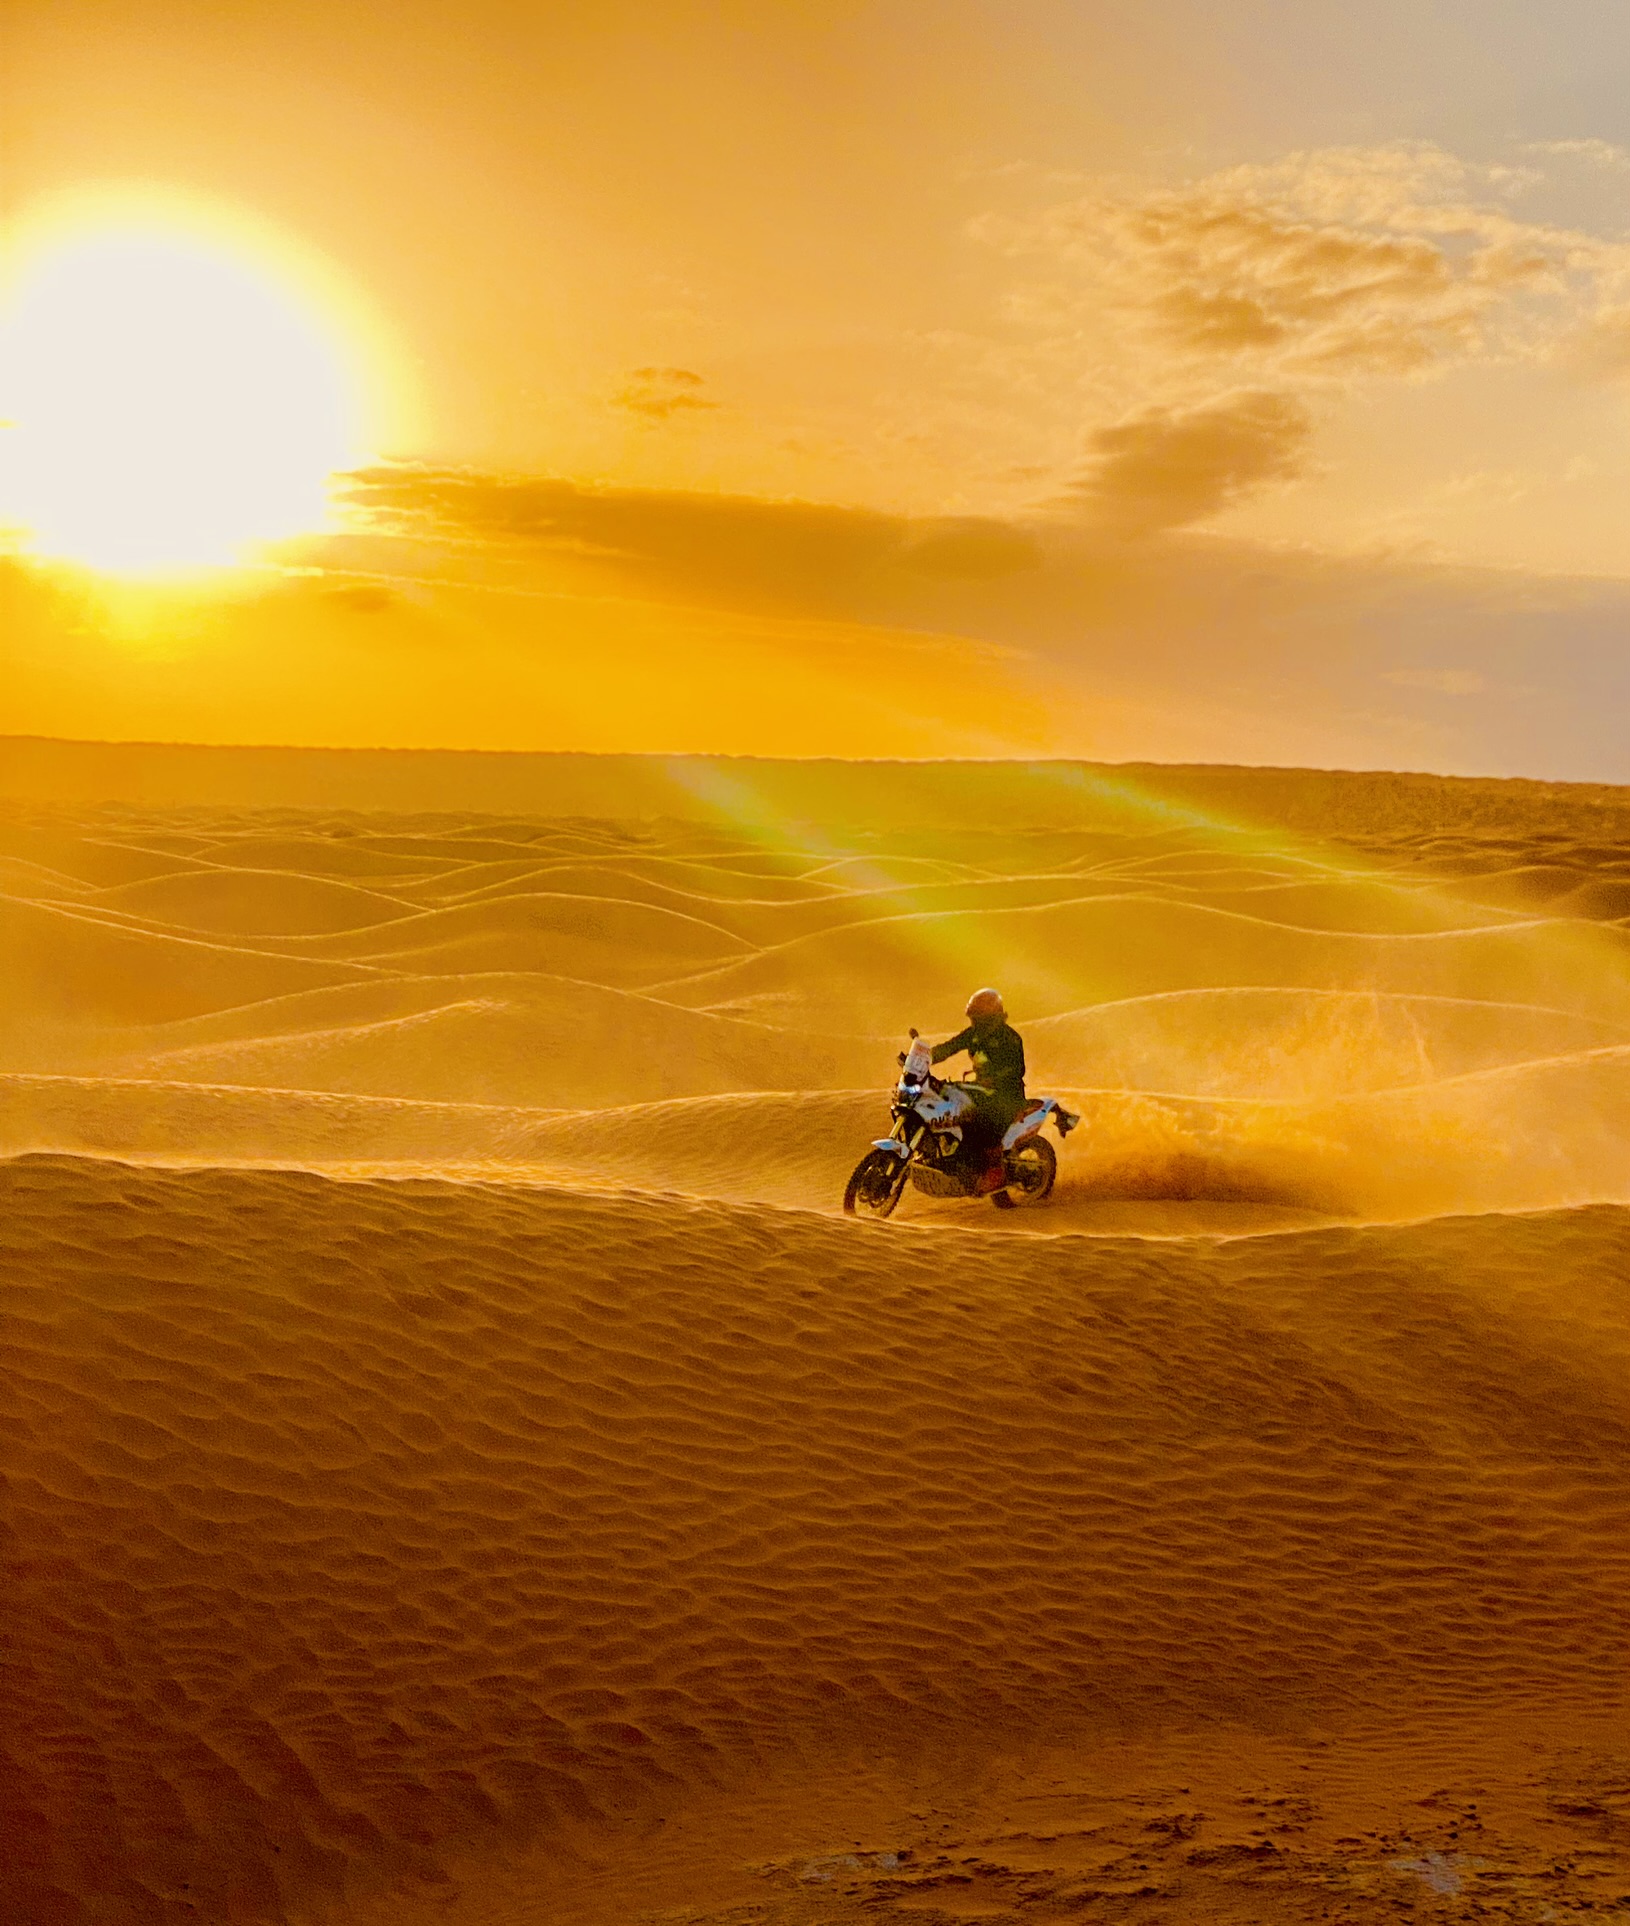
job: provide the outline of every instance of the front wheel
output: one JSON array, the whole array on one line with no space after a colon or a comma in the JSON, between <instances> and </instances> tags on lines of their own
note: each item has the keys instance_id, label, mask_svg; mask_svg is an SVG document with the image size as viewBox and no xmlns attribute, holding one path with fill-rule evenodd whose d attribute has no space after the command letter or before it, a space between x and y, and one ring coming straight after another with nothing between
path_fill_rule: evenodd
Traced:
<instances>
[{"instance_id":1,"label":"front wheel","mask_svg":"<svg viewBox=\"0 0 1630 1926\"><path fill-rule=\"evenodd\" d=\"M1019 1145L1007 1156L1008 1187L994 1194L991 1201L999 1208L1010 1209L1039 1203L1051 1193L1056 1177L1056 1156L1051 1144L1037 1135Z\"/></svg>"},{"instance_id":2,"label":"front wheel","mask_svg":"<svg viewBox=\"0 0 1630 1926\"><path fill-rule=\"evenodd\" d=\"M846 1214L883 1219L892 1214L904 1190L909 1159L891 1152L873 1149L862 1158L848 1181L844 1195L843 1208Z\"/></svg>"}]
</instances>

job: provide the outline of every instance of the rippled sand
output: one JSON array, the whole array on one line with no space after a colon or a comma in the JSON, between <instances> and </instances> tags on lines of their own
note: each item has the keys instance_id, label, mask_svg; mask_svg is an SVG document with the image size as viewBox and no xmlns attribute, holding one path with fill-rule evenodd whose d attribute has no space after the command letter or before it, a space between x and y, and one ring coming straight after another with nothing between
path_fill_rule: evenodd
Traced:
<instances>
[{"instance_id":1,"label":"rippled sand","mask_svg":"<svg viewBox=\"0 0 1630 1926\"><path fill-rule=\"evenodd\" d=\"M0 1234L9 1318L6 1467L15 1631L6 1722L9 1922L417 1921L1238 1920L1630 1917L1630 1372L1630 804L1519 785L1444 786L1439 829L1400 814L1383 779L1321 777L1323 833L1235 771L1229 813L1078 800L1072 821L1037 821L1025 783L979 771L989 821L935 827L880 788L861 823L835 764L798 819L639 812L488 814L15 800L0 806L0 923L10 990L0 1030ZM886 1117L885 1086L906 1024L943 1034L981 981L1000 982L1029 1045L1033 1089L1064 1091L1084 1112L1050 1206L1018 1214L912 1197L884 1227L838 1215L843 1176Z\"/></svg>"}]
</instances>

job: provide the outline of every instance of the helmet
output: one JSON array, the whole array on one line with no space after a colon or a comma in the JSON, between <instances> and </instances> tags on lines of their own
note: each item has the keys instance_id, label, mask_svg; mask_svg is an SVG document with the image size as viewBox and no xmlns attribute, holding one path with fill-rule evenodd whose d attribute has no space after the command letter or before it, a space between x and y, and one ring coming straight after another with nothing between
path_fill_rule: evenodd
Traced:
<instances>
[{"instance_id":1,"label":"helmet","mask_svg":"<svg viewBox=\"0 0 1630 1926\"><path fill-rule=\"evenodd\" d=\"M967 1004L965 1013L971 1020L979 1021L1006 1016L1000 993L995 988L986 987L978 990L971 996Z\"/></svg>"}]
</instances>

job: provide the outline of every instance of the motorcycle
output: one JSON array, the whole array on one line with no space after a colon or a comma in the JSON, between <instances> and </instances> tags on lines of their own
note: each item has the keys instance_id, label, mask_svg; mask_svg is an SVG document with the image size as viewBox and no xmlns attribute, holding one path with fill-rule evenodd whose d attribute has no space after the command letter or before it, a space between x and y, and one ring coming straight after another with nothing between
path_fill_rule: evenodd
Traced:
<instances>
[{"instance_id":1,"label":"motorcycle","mask_svg":"<svg viewBox=\"0 0 1630 1926\"><path fill-rule=\"evenodd\" d=\"M927 1195L942 1198L988 1194L996 1208L1009 1209L1039 1203L1051 1193L1056 1177L1056 1153L1040 1133L1050 1121L1062 1141L1081 1119L1052 1097L1029 1100L1002 1138L1004 1184L986 1190L988 1164L983 1152L965 1147L965 1128L975 1112L974 1085L933 1076L928 1044L913 1029L909 1051L900 1054L901 1073L893 1095L894 1124L889 1138L876 1140L857 1165L844 1192L844 1212L884 1219L893 1213L909 1181Z\"/></svg>"}]
</instances>

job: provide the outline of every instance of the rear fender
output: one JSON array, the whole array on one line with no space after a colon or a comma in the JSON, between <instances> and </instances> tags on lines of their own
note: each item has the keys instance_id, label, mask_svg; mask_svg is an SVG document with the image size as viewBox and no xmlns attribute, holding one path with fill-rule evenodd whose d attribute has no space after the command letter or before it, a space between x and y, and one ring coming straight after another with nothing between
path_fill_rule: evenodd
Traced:
<instances>
[{"instance_id":1,"label":"rear fender","mask_svg":"<svg viewBox=\"0 0 1630 1926\"><path fill-rule=\"evenodd\" d=\"M1053 1123L1062 1140L1080 1121L1078 1116L1070 1112L1053 1097L1039 1099L1039 1107L1026 1112L1011 1125L1002 1140L1003 1151L1010 1151L1037 1135L1049 1120Z\"/></svg>"}]
</instances>

